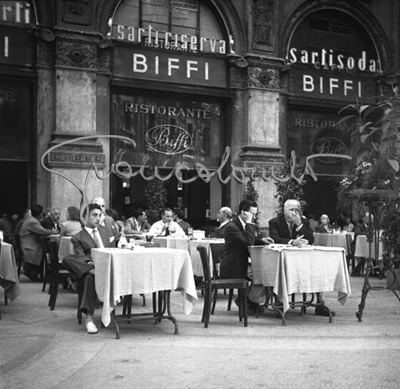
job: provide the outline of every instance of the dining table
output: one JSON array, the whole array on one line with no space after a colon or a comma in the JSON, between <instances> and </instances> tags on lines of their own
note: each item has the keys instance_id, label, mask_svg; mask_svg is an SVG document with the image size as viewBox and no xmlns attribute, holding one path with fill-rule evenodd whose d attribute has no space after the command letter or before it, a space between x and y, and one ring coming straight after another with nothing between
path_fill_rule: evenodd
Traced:
<instances>
[{"instance_id":1,"label":"dining table","mask_svg":"<svg viewBox=\"0 0 400 389\"><path fill-rule=\"evenodd\" d=\"M356 239L355 246L355 252L354 256L357 257L363 257L367 258L370 256L369 247L369 243L367 240L367 236L365 235L358 235ZM379 232L378 238L376 238L372 239L371 244L371 257L375 259L375 253L376 247L378 244L378 258L376 259L382 259L383 255L383 246L382 242L380 238L382 232Z\"/></svg>"},{"instance_id":2,"label":"dining table","mask_svg":"<svg viewBox=\"0 0 400 389\"><path fill-rule=\"evenodd\" d=\"M210 264L211 275L213 275L212 254L210 244L224 244L224 239L212 238L202 238L198 239L186 237L182 238L172 237L157 237L153 238L153 243L160 245L160 247L172 248L179 249L188 250L191 259L193 271L194 276L203 277L203 269L200 256L196 246L203 246L206 248Z\"/></svg>"},{"instance_id":3,"label":"dining table","mask_svg":"<svg viewBox=\"0 0 400 389\"><path fill-rule=\"evenodd\" d=\"M297 247L289 245L280 245L276 244L267 246L250 246L249 250L252 264L253 284L271 287L273 292L278 298L278 304L274 303L271 297L271 305L275 312L280 312L282 320L282 325L285 325L285 314L290 307L300 306L303 312L305 306L311 306L324 305L323 301L315 303L312 301L307 303L304 299L296 305L290 302L289 295L297 293L312 293L338 291L338 301L343 305L351 293L351 287L344 249L335 247L311 246ZM332 321L331 315L328 321Z\"/></svg>"},{"instance_id":4,"label":"dining table","mask_svg":"<svg viewBox=\"0 0 400 389\"><path fill-rule=\"evenodd\" d=\"M2 242L0 244L0 285L4 290L5 295L7 298L7 300L14 301L20 294L20 290L18 273L14 251L13 247L10 243Z\"/></svg>"},{"instance_id":5,"label":"dining table","mask_svg":"<svg viewBox=\"0 0 400 389\"><path fill-rule=\"evenodd\" d=\"M350 248L351 243L354 238L354 233L343 232L325 233L318 233L314 232L314 245L316 246L337 247L341 247L345 250L345 254L348 255L352 252Z\"/></svg>"},{"instance_id":6,"label":"dining table","mask_svg":"<svg viewBox=\"0 0 400 389\"><path fill-rule=\"evenodd\" d=\"M129 321L133 318L142 319L167 319L173 321L175 328L175 334L178 334L178 322L172 315L170 305L170 292L176 290L180 291L182 295L183 311L186 315L190 314L197 299L197 293L194 281L192 266L188 250L154 247L134 246L134 249L102 248L92 249L91 253L95 268L95 286L99 300L103 302L102 315L102 322L106 327L112 322L115 326L117 340L120 336L118 321ZM137 294L157 293L161 291L163 304L157 308L153 303L153 312L140 312L127 317L123 315L116 315L115 310L122 297Z\"/></svg>"}]
</instances>

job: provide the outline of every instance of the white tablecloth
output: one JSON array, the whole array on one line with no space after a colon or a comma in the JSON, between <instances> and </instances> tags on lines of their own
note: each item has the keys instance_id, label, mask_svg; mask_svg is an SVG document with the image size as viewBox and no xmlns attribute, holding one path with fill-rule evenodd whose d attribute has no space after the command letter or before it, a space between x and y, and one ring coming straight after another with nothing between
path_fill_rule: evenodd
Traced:
<instances>
[{"instance_id":1,"label":"white tablecloth","mask_svg":"<svg viewBox=\"0 0 400 389\"><path fill-rule=\"evenodd\" d=\"M355 249L355 257L369 257L369 242L368 244L366 235L358 235L356 240ZM382 242L383 241L379 240L378 253L378 259L382 259ZM371 257L375 259L375 240L374 240L371 245Z\"/></svg>"},{"instance_id":2,"label":"white tablecloth","mask_svg":"<svg viewBox=\"0 0 400 389\"><path fill-rule=\"evenodd\" d=\"M12 245L1 241L0 254L0 286L3 287L6 295L9 299L11 301L15 300L20 294L20 290L18 274L14 252Z\"/></svg>"},{"instance_id":3,"label":"white tablecloth","mask_svg":"<svg viewBox=\"0 0 400 389\"><path fill-rule=\"evenodd\" d=\"M73 255L74 253L73 246L71 242L71 238L73 237L67 236L63 236L60 240L58 255L59 261L61 263L64 257L69 255Z\"/></svg>"},{"instance_id":4,"label":"white tablecloth","mask_svg":"<svg viewBox=\"0 0 400 389\"><path fill-rule=\"evenodd\" d=\"M111 313L120 301L121 296L133 294L150 293L160 291L181 289L183 296L183 307L185 314L189 315L197 298L192 268L190 258L187 250L152 248L141 248L135 247L135 250L110 248L102 249L92 249L91 253L95 267L95 282L98 298L103 302L102 321L105 326L109 325L111 318Z\"/></svg>"},{"instance_id":5,"label":"white tablecloth","mask_svg":"<svg viewBox=\"0 0 400 389\"><path fill-rule=\"evenodd\" d=\"M336 247L340 247L344 249L346 256L349 252L350 244L354 237L354 233L335 233L331 234L327 233L314 233L314 246Z\"/></svg>"},{"instance_id":6,"label":"white tablecloth","mask_svg":"<svg viewBox=\"0 0 400 389\"><path fill-rule=\"evenodd\" d=\"M350 282L347 267L344 249L340 248L317 247L309 246L306 248L296 248L292 246L278 245L270 246L252 246L249 248L252 261L252 269L254 284L260 284L273 287L274 292L282 302L285 313L289 308L289 300L288 295L295 293L312 293L321 292L338 291L338 301L344 304L351 292Z\"/></svg>"},{"instance_id":7,"label":"white tablecloth","mask_svg":"<svg viewBox=\"0 0 400 389\"><path fill-rule=\"evenodd\" d=\"M211 273L211 276L213 276L213 260L210 245L211 243L216 244L224 244L224 239L194 239L189 241L189 253L191 258L193 270L194 275L202 277L203 275L203 270L201 261L200 254L197 249L197 246L204 246L208 254Z\"/></svg>"}]
</instances>

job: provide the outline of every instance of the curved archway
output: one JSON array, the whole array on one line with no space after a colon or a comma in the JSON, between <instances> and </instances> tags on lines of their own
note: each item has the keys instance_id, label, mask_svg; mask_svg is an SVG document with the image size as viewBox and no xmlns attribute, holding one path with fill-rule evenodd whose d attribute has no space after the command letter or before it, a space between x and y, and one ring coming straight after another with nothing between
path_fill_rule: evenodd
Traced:
<instances>
[{"instance_id":1,"label":"curved archway","mask_svg":"<svg viewBox=\"0 0 400 389\"><path fill-rule=\"evenodd\" d=\"M323 10L327 10L331 9L343 12L349 15L361 24L368 34L374 45L382 65L382 69L391 69L392 63L390 52L390 46L384 31L379 23L374 16L370 13L368 9L356 3L349 3L343 0L328 1L321 5L321 2L316 0L307 0L295 8L290 14L285 22L281 26L279 34L279 56L286 58L291 40L297 28L304 19L314 13Z\"/></svg>"},{"instance_id":2,"label":"curved archway","mask_svg":"<svg viewBox=\"0 0 400 389\"><path fill-rule=\"evenodd\" d=\"M221 28L223 28L224 34L226 39L231 34L235 42L236 51L245 51L245 32L235 7L232 5L230 0L226 1L216 0L209 0L204 3L206 3L216 18ZM98 6L96 25L97 30L106 36L109 31L109 22L114 16L123 0L101 0Z\"/></svg>"}]
</instances>

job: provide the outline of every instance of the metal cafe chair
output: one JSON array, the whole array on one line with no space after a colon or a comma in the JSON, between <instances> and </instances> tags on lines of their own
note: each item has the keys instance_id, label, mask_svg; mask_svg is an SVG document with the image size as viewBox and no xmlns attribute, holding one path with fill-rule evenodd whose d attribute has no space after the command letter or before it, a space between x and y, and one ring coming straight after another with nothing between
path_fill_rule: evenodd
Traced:
<instances>
[{"instance_id":1,"label":"metal cafe chair","mask_svg":"<svg viewBox=\"0 0 400 389\"><path fill-rule=\"evenodd\" d=\"M200 255L203 269L204 279L204 303L202 317L202 322L204 322L204 327L208 328L211 312L212 297L214 292L214 299L217 298L218 289L238 289L239 301L239 319L241 322L243 317L244 325L246 328L248 323L247 316L247 303L248 281L245 279L212 279L209 262L209 257L204 246L198 245L197 249Z\"/></svg>"}]
</instances>

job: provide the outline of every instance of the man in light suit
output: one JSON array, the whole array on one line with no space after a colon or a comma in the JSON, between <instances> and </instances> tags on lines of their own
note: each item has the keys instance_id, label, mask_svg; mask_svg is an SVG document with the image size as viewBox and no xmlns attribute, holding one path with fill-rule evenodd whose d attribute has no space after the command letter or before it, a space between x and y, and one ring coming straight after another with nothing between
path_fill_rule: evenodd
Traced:
<instances>
[{"instance_id":1,"label":"man in light suit","mask_svg":"<svg viewBox=\"0 0 400 389\"><path fill-rule=\"evenodd\" d=\"M39 276L41 272L41 265L44 252L43 247L42 238L53 234L57 234L57 229L45 229L40 223L38 219L42 213L43 209L41 205L34 205L31 209L31 216L26 218L23 222L19 234L23 260L24 262L24 274L32 280L35 281L39 281Z\"/></svg>"},{"instance_id":2,"label":"man in light suit","mask_svg":"<svg viewBox=\"0 0 400 389\"><path fill-rule=\"evenodd\" d=\"M95 288L94 271L94 266L91 255L91 248L100 248L115 247L115 238L110 231L100 225L100 221L102 213L101 207L97 204L90 204L88 207L88 215L87 222L84 228L72 237L71 241L74 248L74 255L65 257L62 262L65 268L83 282L83 294L80 309L86 315L85 322L87 333L94 334L98 332L93 320L93 316L97 303L97 296Z\"/></svg>"}]
</instances>

